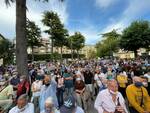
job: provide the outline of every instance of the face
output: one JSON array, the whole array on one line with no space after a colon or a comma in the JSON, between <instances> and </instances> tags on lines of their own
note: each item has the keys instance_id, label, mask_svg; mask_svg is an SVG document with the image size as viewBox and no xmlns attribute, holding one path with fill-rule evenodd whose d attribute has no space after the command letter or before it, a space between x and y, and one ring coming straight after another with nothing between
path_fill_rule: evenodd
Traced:
<instances>
[{"instance_id":1,"label":"face","mask_svg":"<svg viewBox=\"0 0 150 113\"><path fill-rule=\"evenodd\" d=\"M97 69L96 73L100 73L99 69L98 71Z\"/></svg>"},{"instance_id":2,"label":"face","mask_svg":"<svg viewBox=\"0 0 150 113\"><path fill-rule=\"evenodd\" d=\"M133 83L140 82L142 82L142 79L138 77L139 78L135 78L133 81Z\"/></svg>"},{"instance_id":3,"label":"face","mask_svg":"<svg viewBox=\"0 0 150 113\"><path fill-rule=\"evenodd\" d=\"M80 84L81 82L81 80L77 80L77 83Z\"/></svg>"},{"instance_id":4,"label":"face","mask_svg":"<svg viewBox=\"0 0 150 113\"><path fill-rule=\"evenodd\" d=\"M53 105L49 103L45 103L45 109L46 113L51 113L53 110Z\"/></svg>"},{"instance_id":5,"label":"face","mask_svg":"<svg viewBox=\"0 0 150 113\"><path fill-rule=\"evenodd\" d=\"M143 77L142 82L147 82L147 79L144 79Z\"/></svg>"},{"instance_id":6,"label":"face","mask_svg":"<svg viewBox=\"0 0 150 113\"><path fill-rule=\"evenodd\" d=\"M17 104L19 109L23 108L26 104L26 102L27 104L26 99L18 99Z\"/></svg>"},{"instance_id":7,"label":"face","mask_svg":"<svg viewBox=\"0 0 150 113\"><path fill-rule=\"evenodd\" d=\"M44 78L44 83L47 84L49 84L51 80L51 78L47 76Z\"/></svg>"},{"instance_id":8,"label":"face","mask_svg":"<svg viewBox=\"0 0 150 113\"><path fill-rule=\"evenodd\" d=\"M114 92L117 92L118 90L118 86L117 82L114 81L114 82L109 83L108 88L110 90Z\"/></svg>"},{"instance_id":9,"label":"face","mask_svg":"<svg viewBox=\"0 0 150 113\"><path fill-rule=\"evenodd\" d=\"M148 83L147 79L142 79L142 82L144 87L148 87Z\"/></svg>"},{"instance_id":10,"label":"face","mask_svg":"<svg viewBox=\"0 0 150 113\"><path fill-rule=\"evenodd\" d=\"M14 73L13 78L17 78L17 75L15 74Z\"/></svg>"},{"instance_id":11,"label":"face","mask_svg":"<svg viewBox=\"0 0 150 113\"><path fill-rule=\"evenodd\" d=\"M53 105L49 103L45 103L45 108L52 108L53 106Z\"/></svg>"},{"instance_id":12,"label":"face","mask_svg":"<svg viewBox=\"0 0 150 113\"><path fill-rule=\"evenodd\" d=\"M24 79L22 78L20 78L20 82L24 81Z\"/></svg>"}]
</instances>

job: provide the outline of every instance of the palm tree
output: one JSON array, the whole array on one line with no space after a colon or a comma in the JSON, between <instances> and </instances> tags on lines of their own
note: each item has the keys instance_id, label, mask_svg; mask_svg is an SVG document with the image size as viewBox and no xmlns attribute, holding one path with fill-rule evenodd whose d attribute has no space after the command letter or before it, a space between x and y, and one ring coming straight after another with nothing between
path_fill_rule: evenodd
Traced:
<instances>
[{"instance_id":1,"label":"palm tree","mask_svg":"<svg viewBox=\"0 0 150 113\"><path fill-rule=\"evenodd\" d=\"M15 1L16 5L16 57L17 69L19 73L19 74L23 75L27 75L28 74L27 61L27 46L26 31L26 8L27 10L26 4L26 0L4 0L6 4L6 5L10 5L10 3L14 3ZM47 2L50 0L42 0ZM60 0L62 1L64 0Z\"/></svg>"},{"instance_id":2,"label":"palm tree","mask_svg":"<svg viewBox=\"0 0 150 113\"><path fill-rule=\"evenodd\" d=\"M38 47L43 46L41 42L41 37L40 39L41 35L41 31L40 28L36 25L34 21L31 21L27 19L26 28L26 33L27 43L28 47L30 47L32 51L32 63L34 60L34 50L33 52L34 48L34 47Z\"/></svg>"},{"instance_id":3,"label":"palm tree","mask_svg":"<svg viewBox=\"0 0 150 113\"><path fill-rule=\"evenodd\" d=\"M5 3L8 5L10 5L10 2L16 2L16 58L17 68L18 72L22 75L26 75L28 74L27 71L28 73L27 69L28 71L27 66L27 46L26 31L26 0L5 0Z\"/></svg>"}]
</instances>

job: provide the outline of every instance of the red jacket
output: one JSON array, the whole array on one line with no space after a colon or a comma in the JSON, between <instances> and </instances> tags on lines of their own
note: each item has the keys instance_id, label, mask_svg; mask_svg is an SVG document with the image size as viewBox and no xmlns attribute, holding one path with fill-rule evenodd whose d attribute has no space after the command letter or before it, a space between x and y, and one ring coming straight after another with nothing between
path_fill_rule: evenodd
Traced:
<instances>
[{"instance_id":1,"label":"red jacket","mask_svg":"<svg viewBox=\"0 0 150 113\"><path fill-rule=\"evenodd\" d=\"M17 97L18 97L23 94L28 93L29 93L30 87L30 85L28 81L23 81L19 83L17 87Z\"/></svg>"}]
</instances>

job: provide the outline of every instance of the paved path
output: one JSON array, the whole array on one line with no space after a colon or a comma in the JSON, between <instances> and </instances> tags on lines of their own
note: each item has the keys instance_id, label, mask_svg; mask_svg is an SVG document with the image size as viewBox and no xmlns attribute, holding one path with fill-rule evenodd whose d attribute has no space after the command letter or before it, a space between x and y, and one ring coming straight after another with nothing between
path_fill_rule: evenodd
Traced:
<instances>
[{"instance_id":1,"label":"paved path","mask_svg":"<svg viewBox=\"0 0 150 113\"><path fill-rule=\"evenodd\" d=\"M90 102L89 105L88 109L88 113L99 113L95 110L94 105L95 100L94 100ZM96 97L95 96L95 98L96 98Z\"/></svg>"},{"instance_id":2,"label":"paved path","mask_svg":"<svg viewBox=\"0 0 150 113\"><path fill-rule=\"evenodd\" d=\"M91 105L88 110L89 112L87 113L97 113L97 112L94 107L94 102L92 100Z\"/></svg>"}]
</instances>

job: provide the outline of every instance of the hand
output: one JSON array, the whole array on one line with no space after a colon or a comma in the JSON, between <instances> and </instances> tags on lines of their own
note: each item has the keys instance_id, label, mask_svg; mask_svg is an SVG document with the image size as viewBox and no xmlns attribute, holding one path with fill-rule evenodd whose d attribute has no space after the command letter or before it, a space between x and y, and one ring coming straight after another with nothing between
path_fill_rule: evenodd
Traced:
<instances>
[{"instance_id":1,"label":"hand","mask_svg":"<svg viewBox=\"0 0 150 113\"><path fill-rule=\"evenodd\" d=\"M144 111L144 113L150 113L148 111Z\"/></svg>"},{"instance_id":2,"label":"hand","mask_svg":"<svg viewBox=\"0 0 150 113\"><path fill-rule=\"evenodd\" d=\"M125 111L123 107L121 106L117 106L116 108L118 112L125 113Z\"/></svg>"},{"instance_id":3,"label":"hand","mask_svg":"<svg viewBox=\"0 0 150 113\"><path fill-rule=\"evenodd\" d=\"M103 112L104 113L110 113L105 110Z\"/></svg>"}]
</instances>

